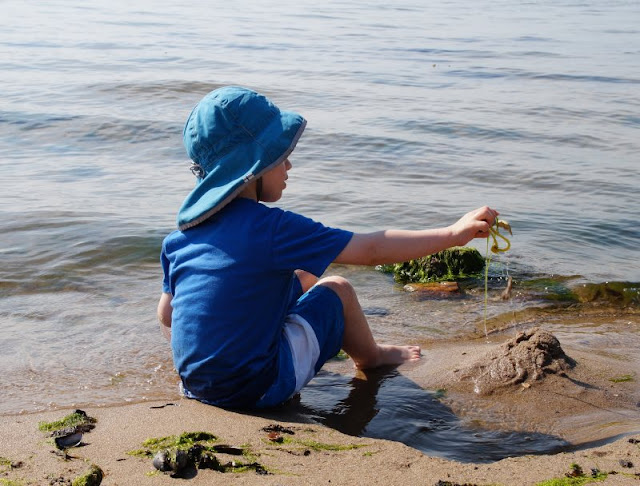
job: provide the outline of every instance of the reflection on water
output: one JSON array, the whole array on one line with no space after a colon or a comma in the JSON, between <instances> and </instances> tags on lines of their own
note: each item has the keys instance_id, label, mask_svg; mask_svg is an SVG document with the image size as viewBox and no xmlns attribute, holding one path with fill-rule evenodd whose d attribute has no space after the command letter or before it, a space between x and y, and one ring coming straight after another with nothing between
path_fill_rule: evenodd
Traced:
<instances>
[{"instance_id":1,"label":"reflection on water","mask_svg":"<svg viewBox=\"0 0 640 486\"><path fill-rule=\"evenodd\" d=\"M490 430L472 427L464 423L446 406L438 398L438 393L424 389L394 369L387 368L358 373L353 377L323 371L300 393L300 401L286 405L287 420L291 420L290 414L299 415L300 419L310 419L349 435L355 436L388 439L404 443L429 455L465 462L486 463L500 460L507 457L558 452L569 448L570 444L559 437L538 433Z\"/></svg>"}]
</instances>

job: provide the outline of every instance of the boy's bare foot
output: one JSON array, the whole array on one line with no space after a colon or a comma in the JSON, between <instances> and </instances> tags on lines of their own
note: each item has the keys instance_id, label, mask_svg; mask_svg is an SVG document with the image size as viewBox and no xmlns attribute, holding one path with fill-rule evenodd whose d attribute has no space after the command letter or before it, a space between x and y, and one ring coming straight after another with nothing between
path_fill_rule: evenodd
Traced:
<instances>
[{"instance_id":1,"label":"boy's bare foot","mask_svg":"<svg viewBox=\"0 0 640 486\"><path fill-rule=\"evenodd\" d=\"M407 362L419 360L421 356L421 347L414 345L403 346L391 345L377 345L378 351L378 356L375 363L356 363L356 368L361 369L375 368L376 367L386 365L398 365Z\"/></svg>"}]
</instances>

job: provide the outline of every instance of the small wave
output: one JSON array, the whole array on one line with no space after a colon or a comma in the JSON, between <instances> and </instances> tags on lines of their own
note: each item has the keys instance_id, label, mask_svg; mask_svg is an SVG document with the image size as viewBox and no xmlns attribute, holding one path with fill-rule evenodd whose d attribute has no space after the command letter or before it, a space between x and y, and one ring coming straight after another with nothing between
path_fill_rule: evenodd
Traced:
<instances>
[{"instance_id":1,"label":"small wave","mask_svg":"<svg viewBox=\"0 0 640 486\"><path fill-rule=\"evenodd\" d=\"M533 135L527 134L523 131L505 128L493 128L453 122L419 122L415 123L416 129L423 132L449 136L449 137L472 138L486 140L504 139L505 140L522 140L532 138Z\"/></svg>"},{"instance_id":2,"label":"small wave","mask_svg":"<svg viewBox=\"0 0 640 486\"><path fill-rule=\"evenodd\" d=\"M550 144L555 145L563 145L582 148L600 148L608 146L606 141L593 135L571 134L564 135L549 134L503 127L482 126L463 123L434 121L430 122L423 121L413 123L414 128L419 131L454 138L483 140L488 141L500 140Z\"/></svg>"},{"instance_id":3,"label":"small wave","mask_svg":"<svg viewBox=\"0 0 640 486\"><path fill-rule=\"evenodd\" d=\"M42 129L53 124L76 123L81 117L77 115L65 115L46 113L20 112L15 111L0 111L0 124L5 124L9 126L13 126L26 131Z\"/></svg>"},{"instance_id":4,"label":"small wave","mask_svg":"<svg viewBox=\"0 0 640 486\"><path fill-rule=\"evenodd\" d=\"M77 290L98 285L96 275L119 275L123 273L138 273L141 277L147 272L158 273L160 247L164 234L158 231L145 234L126 234L132 228L122 228L120 223L89 215L79 215L71 213L55 213L48 215L42 214L24 218L3 228L5 243L3 254L7 262L0 271L0 281L7 294L38 291ZM25 240L30 242L28 248L21 245Z\"/></svg>"},{"instance_id":5,"label":"small wave","mask_svg":"<svg viewBox=\"0 0 640 486\"><path fill-rule=\"evenodd\" d=\"M0 112L0 124L10 128L2 137L33 139L38 136L38 144L29 145L30 151L37 150L47 153L52 152L59 154L76 154L81 152L81 148L88 152L93 153L106 149L112 151L114 142L119 145L123 143L131 144L146 143L166 139L178 139L182 129L179 122L164 122L156 120L130 120L114 117L65 116L57 114L46 113Z\"/></svg>"},{"instance_id":6,"label":"small wave","mask_svg":"<svg viewBox=\"0 0 640 486\"><path fill-rule=\"evenodd\" d=\"M163 123L156 120L133 120L112 119L108 120L91 120L91 122L85 124L82 130L76 130L76 139L82 142L90 143L92 148L96 142L121 142L125 139L129 144L145 143L158 140L176 138L181 132L181 128L180 124L174 123Z\"/></svg>"},{"instance_id":7,"label":"small wave","mask_svg":"<svg viewBox=\"0 0 640 486\"><path fill-rule=\"evenodd\" d=\"M521 42L549 42L553 41L553 39L546 37L536 36L527 35L523 36L520 36L513 39L514 41Z\"/></svg>"},{"instance_id":8,"label":"small wave","mask_svg":"<svg viewBox=\"0 0 640 486\"><path fill-rule=\"evenodd\" d=\"M184 94L188 94L192 93L200 96L220 87L224 86L224 84L209 83L194 81L175 80L175 81L152 82L130 83L104 83L89 85L87 88L119 99L128 100L134 94L136 99L143 99L156 100L159 98L165 100L184 100Z\"/></svg>"},{"instance_id":9,"label":"small wave","mask_svg":"<svg viewBox=\"0 0 640 486\"><path fill-rule=\"evenodd\" d=\"M485 58L493 58L501 56L497 52L486 50L464 49L451 49L429 48L410 48L406 49L387 49L390 51L399 51L403 53L411 53L426 54L430 56L446 56L454 58L467 57L474 59Z\"/></svg>"},{"instance_id":10,"label":"small wave","mask_svg":"<svg viewBox=\"0 0 640 486\"><path fill-rule=\"evenodd\" d=\"M536 80L541 79L543 80L579 82L611 83L636 84L640 84L640 79L628 78L610 77L606 76L586 75L551 74L524 73L520 77L528 78Z\"/></svg>"},{"instance_id":11,"label":"small wave","mask_svg":"<svg viewBox=\"0 0 640 486\"><path fill-rule=\"evenodd\" d=\"M503 78L525 79L532 80L543 80L567 82L613 83L620 84L640 84L640 79L615 77L592 75L588 75L553 73L539 73L528 71L512 69L508 69L488 70L479 68L477 69L459 69L447 71L446 75L451 76L480 79Z\"/></svg>"}]
</instances>

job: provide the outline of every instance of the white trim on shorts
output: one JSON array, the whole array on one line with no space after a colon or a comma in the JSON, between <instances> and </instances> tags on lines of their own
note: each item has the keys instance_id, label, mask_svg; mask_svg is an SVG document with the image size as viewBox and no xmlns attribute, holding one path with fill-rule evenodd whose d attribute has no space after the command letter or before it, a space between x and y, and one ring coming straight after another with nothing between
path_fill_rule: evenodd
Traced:
<instances>
[{"instance_id":1,"label":"white trim on shorts","mask_svg":"<svg viewBox=\"0 0 640 486\"><path fill-rule=\"evenodd\" d=\"M320 349L317 337L311 325L301 316L297 314L289 314L285 320L284 333L290 348L296 380L295 393L299 392L316 375L315 368L316 364L320 356Z\"/></svg>"}]
</instances>

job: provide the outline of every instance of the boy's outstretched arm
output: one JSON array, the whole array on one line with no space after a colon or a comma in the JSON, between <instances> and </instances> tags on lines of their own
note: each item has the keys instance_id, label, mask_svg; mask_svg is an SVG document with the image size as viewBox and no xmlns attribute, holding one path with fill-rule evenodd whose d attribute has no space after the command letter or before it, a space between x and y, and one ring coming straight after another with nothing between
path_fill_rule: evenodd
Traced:
<instances>
[{"instance_id":1,"label":"boy's outstretched arm","mask_svg":"<svg viewBox=\"0 0 640 486\"><path fill-rule=\"evenodd\" d=\"M162 333L169 342L171 341L172 310L173 310L171 305L172 299L172 295L168 293L163 292L160 298L157 309L157 315L160 326Z\"/></svg>"},{"instance_id":2,"label":"boy's outstretched arm","mask_svg":"<svg viewBox=\"0 0 640 486\"><path fill-rule=\"evenodd\" d=\"M491 208L484 206L466 214L455 223L445 228L422 230L387 230L364 234L355 234L345 248L335 260L336 263L366 265L374 265L400 262L432 254L450 247L465 245L474 238L488 238L490 227L499 213Z\"/></svg>"}]
</instances>

